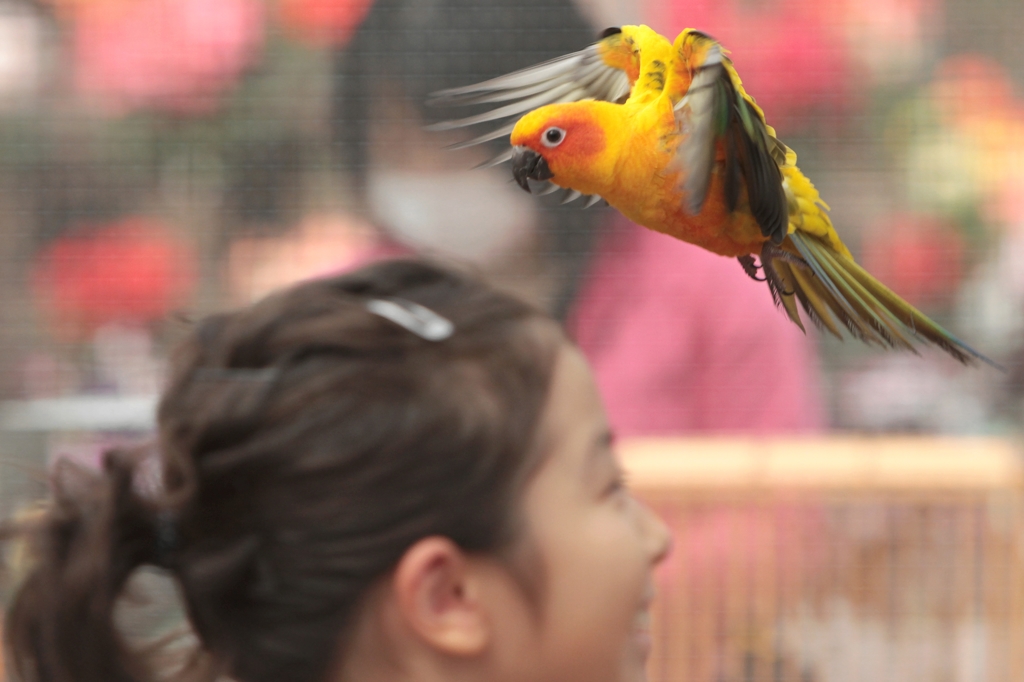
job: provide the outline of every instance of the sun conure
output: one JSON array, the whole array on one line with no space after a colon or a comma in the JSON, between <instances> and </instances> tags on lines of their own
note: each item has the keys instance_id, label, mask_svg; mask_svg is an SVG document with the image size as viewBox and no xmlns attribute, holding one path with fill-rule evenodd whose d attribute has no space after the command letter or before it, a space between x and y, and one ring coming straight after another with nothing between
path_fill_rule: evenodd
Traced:
<instances>
[{"instance_id":1,"label":"sun conure","mask_svg":"<svg viewBox=\"0 0 1024 682\"><path fill-rule=\"evenodd\" d=\"M841 338L841 327L865 342L914 350L913 340L932 342L963 363L979 360L995 364L931 320L859 267L837 234L816 189L796 166L796 154L778 139L755 101L746 93L725 49L709 36L693 29L685 30L672 42L643 25L608 29L596 43L580 51L482 83L436 93L432 102L445 105L488 105L483 113L434 126L445 130L523 116L456 146L464 147L510 135L512 147L486 166L511 160L513 177L529 193L531 181L547 181L568 191L567 200L590 194L594 203L601 198L635 222L724 256L737 258L748 276L766 281L775 302L803 329L798 304L812 321Z\"/></svg>"}]
</instances>

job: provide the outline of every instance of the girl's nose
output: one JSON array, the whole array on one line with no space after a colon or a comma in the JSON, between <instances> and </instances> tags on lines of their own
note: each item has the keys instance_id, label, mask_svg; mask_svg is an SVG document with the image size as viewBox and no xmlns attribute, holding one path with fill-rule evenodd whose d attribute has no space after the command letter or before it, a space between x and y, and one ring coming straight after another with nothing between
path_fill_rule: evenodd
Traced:
<instances>
[{"instance_id":1,"label":"girl's nose","mask_svg":"<svg viewBox=\"0 0 1024 682\"><path fill-rule=\"evenodd\" d=\"M673 542L671 531L665 522L650 508L644 505L644 511L647 517L647 532L650 544L652 564L657 564L663 561L671 551Z\"/></svg>"}]
</instances>

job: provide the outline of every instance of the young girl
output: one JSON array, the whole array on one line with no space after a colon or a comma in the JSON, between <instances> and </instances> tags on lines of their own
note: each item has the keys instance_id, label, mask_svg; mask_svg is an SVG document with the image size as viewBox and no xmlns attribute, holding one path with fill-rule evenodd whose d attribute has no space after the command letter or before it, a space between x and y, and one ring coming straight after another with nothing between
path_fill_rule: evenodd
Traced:
<instances>
[{"instance_id":1,"label":"young girl","mask_svg":"<svg viewBox=\"0 0 1024 682\"><path fill-rule=\"evenodd\" d=\"M624 489L602 409L585 362L551 319L474 279L418 261L381 263L344 276L301 284L247 308L203 320L175 355L170 380L159 408L159 449L163 468L161 492L154 494L133 457L111 453L97 476L64 465L56 471L52 503L42 521L27 530L34 560L10 607L5 628L13 669L24 682L121 682L167 678L128 647L114 624L114 605L133 571L146 563L162 567L176 579L201 648L183 677L208 681L224 675L241 682L404 681L624 682L644 679L653 568L667 553L666 527Z\"/></svg>"}]
</instances>

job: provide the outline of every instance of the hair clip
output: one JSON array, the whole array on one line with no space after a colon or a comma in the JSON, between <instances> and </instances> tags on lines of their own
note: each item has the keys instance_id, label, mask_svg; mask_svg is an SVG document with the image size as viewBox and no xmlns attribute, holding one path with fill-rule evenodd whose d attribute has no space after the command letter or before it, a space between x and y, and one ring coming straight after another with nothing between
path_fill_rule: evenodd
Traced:
<instances>
[{"instance_id":1,"label":"hair clip","mask_svg":"<svg viewBox=\"0 0 1024 682\"><path fill-rule=\"evenodd\" d=\"M372 299L365 304L369 311L398 325L426 340L436 342L442 341L450 337L454 331L454 323L425 307L404 299L392 298L394 299Z\"/></svg>"}]
</instances>

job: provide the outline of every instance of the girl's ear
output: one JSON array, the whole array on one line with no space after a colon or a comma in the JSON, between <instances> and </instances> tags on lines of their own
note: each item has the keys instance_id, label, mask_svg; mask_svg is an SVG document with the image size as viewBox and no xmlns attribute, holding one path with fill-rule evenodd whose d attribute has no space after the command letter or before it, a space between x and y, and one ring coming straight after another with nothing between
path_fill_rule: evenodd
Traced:
<instances>
[{"instance_id":1,"label":"girl's ear","mask_svg":"<svg viewBox=\"0 0 1024 682\"><path fill-rule=\"evenodd\" d=\"M482 654L489 645L493 633L484 605L480 602L481 587L463 551L448 538L434 536L421 539L406 551L395 569L392 580L392 587L399 614L409 629L427 645L447 655L470 657Z\"/></svg>"}]
</instances>

